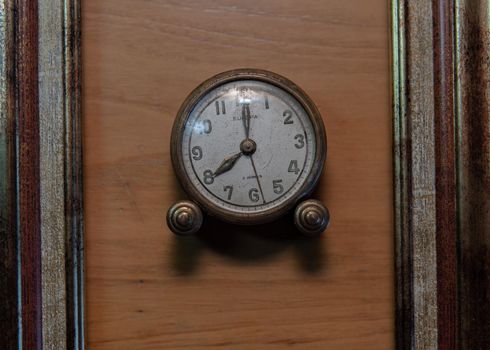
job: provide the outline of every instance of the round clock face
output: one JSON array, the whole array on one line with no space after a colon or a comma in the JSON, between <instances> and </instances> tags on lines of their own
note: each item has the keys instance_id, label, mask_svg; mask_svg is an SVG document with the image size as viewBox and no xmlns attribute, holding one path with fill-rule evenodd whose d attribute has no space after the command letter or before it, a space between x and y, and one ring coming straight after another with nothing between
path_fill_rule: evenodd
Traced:
<instances>
[{"instance_id":1,"label":"round clock face","mask_svg":"<svg viewBox=\"0 0 490 350\"><path fill-rule=\"evenodd\" d=\"M178 175L191 196L207 210L227 221L247 223L263 222L276 217L288 209L315 184L322 167L317 164L324 159L323 126L310 102L295 90L290 90L282 78L267 72L266 79L261 75L246 75L247 71L237 71L243 74L228 75L222 82L218 79L210 80L193 93L179 113L178 129L174 128L173 142L174 166L179 168Z\"/></svg>"}]
</instances>

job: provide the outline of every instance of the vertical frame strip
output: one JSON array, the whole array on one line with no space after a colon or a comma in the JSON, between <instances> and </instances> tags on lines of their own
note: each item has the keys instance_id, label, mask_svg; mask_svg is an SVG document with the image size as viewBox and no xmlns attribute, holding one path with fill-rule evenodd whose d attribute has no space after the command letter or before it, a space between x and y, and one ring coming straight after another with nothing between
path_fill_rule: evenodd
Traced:
<instances>
[{"instance_id":1,"label":"vertical frame strip","mask_svg":"<svg viewBox=\"0 0 490 350\"><path fill-rule=\"evenodd\" d=\"M81 147L80 8L80 0L0 0L0 235L0 336L2 349L84 349L83 272L82 157Z\"/></svg>"},{"instance_id":2,"label":"vertical frame strip","mask_svg":"<svg viewBox=\"0 0 490 350\"><path fill-rule=\"evenodd\" d=\"M66 349L66 283L65 238L67 230L65 224L65 155L63 151L65 147L64 78L63 1L59 0L40 1L39 12L39 98L40 120L40 146L41 202L42 262L42 294L43 322L47 327L43 327L43 349Z\"/></svg>"},{"instance_id":3,"label":"vertical frame strip","mask_svg":"<svg viewBox=\"0 0 490 350\"><path fill-rule=\"evenodd\" d=\"M81 88L81 0L64 0L64 84L65 140L65 197L66 239L67 305L67 348L80 350L84 349L85 334L84 321L84 284L83 207L82 127Z\"/></svg>"},{"instance_id":4,"label":"vertical frame strip","mask_svg":"<svg viewBox=\"0 0 490 350\"><path fill-rule=\"evenodd\" d=\"M20 334L18 311L19 307L18 268L18 237L16 225L16 189L15 116L14 75L14 10L12 1L6 0L0 0L0 7L0 287L0 332L2 340L2 346L7 350L16 350Z\"/></svg>"},{"instance_id":5,"label":"vertical frame strip","mask_svg":"<svg viewBox=\"0 0 490 350\"><path fill-rule=\"evenodd\" d=\"M490 0L441 0L423 1L393 0L394 84L396 219L397 231L398 347L402 349L490 349L490 91ZM416 215L418 208L417 202L424 193L427 203L425 216ZM429 180L434 182L434 189L420 187L420 193L415 184ZM435 268L436 280L433 274L417 276L417 271L427 271ZM436 255L427 255L428 247L434 243ZM427 138L419 138L425 129ZM419 333L423 324L428 327ZM418 157L418 167L415 159L409 157Z\"/></svg>"},{"instance_id":6,"label":"vertical frame strip","mask_svg":"<svg viewBox=\"0 0 490 350\"><path fill-rule=\"evenodd\" d=\"M434 99L435 121L434 125L435 141L436 191L437 254L437 286L438 345L442 349L456 349L457 285L457 248L456 169L455 134L454 93L454 42L453 38L454 22L454 4L452 0L433 0L434 54Z\"/></svg>"},{"instance_id":7,"label":"vertical frame strip","mask_svg":"<svg viewBox=\"0 0 490 350\"><path fill-rule=\"evenodd\" d=\"M465 349L490 349L490 107L490 0L456 0L455 25L456 23L455 54L457 134L458 189L459 253L459 328L460 348Z\"/></svg>"},{"instance_id":8,"label":"vertical frame strip","mask_svg":"<svg viewBox=\"0 0 490 350\"><path fill-rule=\"evenodd\" d=\"M397 308L397 348L402 349L437 349L437 275L436 252L436 185L434 135L433 42L432 4L424 0L396 0L392 2L394 82L394 135L396 234Z\"/></svg>"},{"instance_id":9,"label":"vertical frame strip","mask_svg":"<svg viewBox=\"0 0 490 350\"><path fill-rule=\"evenodd\" d=\"M16 69L15 73L16 83L17 133L18 137L17 148L18 219L20 236L21 261L22 342L24 349L41 349L42 332L41 269L41 240L40 217L39 130L38 79L38 1L22 0L16 0L15 10L18 17L16 24Z\"/></svg>"}]
</instances>

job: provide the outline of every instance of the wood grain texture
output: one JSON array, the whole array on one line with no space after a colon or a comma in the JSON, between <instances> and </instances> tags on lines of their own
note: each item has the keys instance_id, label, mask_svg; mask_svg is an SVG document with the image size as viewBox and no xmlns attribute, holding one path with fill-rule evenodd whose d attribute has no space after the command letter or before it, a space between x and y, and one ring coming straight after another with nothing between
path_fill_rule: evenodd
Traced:
<instances>
[{"instance_id":1,"label":"wood grain texture","mask_svg":"<svg viewBox=\"0 0 490 350\"><path fill-rule=\"evenodd\" d=\"M81 128L81 93L80 74L81 70L80 49L80 2L76 0L45 0L39 3L39 66L40 116L41 223L42 243L43 349L84 349L83 258L83 222Z\"/></svg>"},{"instance_id":2,"label":"wood grain texture","mask_svg":"<svg viewBox=\"0 0 490 350\"><path fill-rule=\"evenodd\" d=\"M391 128L389 93L388 11L385 0L359 1L175 1L85 0L83 8L84 30L84 147L88 345L92 349L175 349L179 348L282 349L287 346L305 349L392 349L394 345L393 250ZM286 76L306 90L323 114L329 140L326 170L315 195L329 206L332 217L331 228L318 240L302 240L293 232L291 219L261 228L237 228L207 219L203 232L195 238L177 239L165 226L165 212L175 200L183 198L170 164L169 144L171 127L181 102L196 85L216 73L239 67L264 68Z\"/></svg>"},{"instance_id":3,"label":"wood grain texture","mask_svg":"<svg viewBox=\"0 0 490 350\"><path fill-rule=\"evenodd\" d=\"M16 166L15 137L15 107L14 54L14 41L13 4L9 1L0 1L0 8L0 141L0 287L0 331L2 342L2 347L7 350L13 350L17 348L17 342L19 334L17 325L18 315L18 288L17 284L18 268L18 237L16 227L16 175L15 170Z\"/></svg>"},{"instance_id":4,"label":"wood grain texture","mask_svg":"<svg viewBox=\"0 0 490 350\"><path fill-rule=\"evenodd\" d=\"M5 0L0 2L0 243L0 336L2 349L83 349L83 260L81 196L81 142L79 26L80 4L77 0L46 0L42 1Z\"/></svg>"},{"instance_id":5,"label":"wood grain texture","mask_svg":"<svg viewBox=\"0 0 490 350\"><path fill-rule=\"evenodd\" d=\"M65 146L64 150L66 162L64 171L65 179L65 223L66 227L65 250L67 276L66 281L66 289L67 300L66 309L67 321L66 326L67 334L67 348L72 349L82 350L86 347L85 334L85 316L84 253L83 186L82 120L82 83L81 74L82 70L81 53L81 0L64 0L64 28L70 28L64 32L64 82L63 86L65 101Z\"/></svg>"},{"instance_id":6,"label":"wood grain texture","mask_svg":"<svg viewBox=\"0 0 490 350\"><path fill-rule=\"evenodd\" d=\"M490 158L489 154L490 116L488 108L489 78L489 1L433 0L430 9L427 2L397 0L392 2L394 10L394 91L395 131L399 141L395 148L397 248L398 305L398 347L405 349L421 348L440 349L487 349L490 345L490 292L488 275L490 270L489 248L490 244L489 223ZM416 181L428 178L426 173L406 165L412 150L428 149L435 150L433 159L418 155L426 169L434 169L435 205L428 214L432 218L431 222L410 219L413 215L413 202L416 195L406 191ZM417 277L413 272L417 264L435 267L438 279L431 278L432 284L424 283L437 298L432 308L418 309L414 307L421 298L414 283ZM421 237L436 243L437 262L422 255L426 248L411 244L424 229L433 229L435 221L437 234ZM416 132L408 126L421 119L426 121L425 129L433 130L434 138L415 143ZM433 60L433 68L427 68L432 75L429 79L414 72L411 67L420 65L422 59L428 57ZM433 333L431 344L427 334L421 336L417 331L417 319L432 321ZM418 95L422 90L425 96L433 93L433 99L428 103ZM425 23L426 32L421 32L420 22ZM433 106L433 120L429 112Z\"/></svg>"},{"instance_id":7,"label":"wood grain texture","mask_svg":"<svg viewBox=\"0 0 490 350\"><path fill-rule=\"evenodd\" d=\"M459 274L459 317L460 323L459 336L461 349L490 349L490 112L489 108L490 84L490 65L489 61L490 43L490 24L488 20L490 13L490 2L486 0L473 1L465 0L456 0L456 71L457 145L458 162L459 252L460 269Z\"/></svg>"},{"instance_id":8,"label":"wood grain texture","mask_svg":"<svg viewBox=\"0 0 490 350\"><path fill-rule=\"evenodd\" d=\"M436 188L434 110L435 92L433 86L434 76L432 3L425 0L405 1L392 1L393 41L393 73L395 186L397 297L397 349L436 349L438 340L437 313Z\"/></svg>"},{"instance_id":9,"label":"wood grain texture","mask_svg":"<svg viewBox=\"0 0 490 350\"><path fill-rule=\"evenodd\" d=\"M453 59L455 50L454 43L454 0L432 0L434 30L434 115L436 194L436 212L437 240L436 246L437 256L437 308L438 346L442 349L457 349L457 224L456 169L455 129L454 90L454 63Z\"/></svg>"},{"instance_id":10,"label":"wood grain texture","mask_svg":"<svg viewBox=\"0 0 490 350\"><path fill-rule=\"evenodd\" d=\"M17 163L18 171L18 217L20 237L21 285L22 319L22 345L24 349L42 349L42 300L41 277L41 239L40 216L39 131L38 78L38 1L18 0L15 3L17 13L16 32L16 86L18 149Z\"/></svg>"},{"instance_id":11,"label":"wood grain texture","mask_svg":"<svg viewBox=\"0 0 490 350\"><path fill-rule=\"evenodd\" d=\"M65 220L64 182L65 178L65 155L62 151L65 143L65 133L57 130L63 130L65 122L64 107L64 91L58 87L63 86L64 70L63 62L64 58L63 50L64 44L63 33L60 29L63 25L63 15L62 0L46 1L39 3L39 95L40 145L40 194L41 212L42 284L42 309L43 334L42 341L43 349L66 349L67 334L66 329L66 298L65 237L66 233Z\"/></svg>"}]
</instances>

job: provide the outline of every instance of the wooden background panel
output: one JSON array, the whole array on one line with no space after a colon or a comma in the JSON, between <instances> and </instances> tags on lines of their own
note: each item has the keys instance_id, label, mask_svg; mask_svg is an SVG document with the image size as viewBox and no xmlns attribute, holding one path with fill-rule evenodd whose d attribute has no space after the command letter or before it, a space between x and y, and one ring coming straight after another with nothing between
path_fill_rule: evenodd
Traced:
<instances>
[{"instance_id":1,"label":"wooden background panel","mask_svg":"<svg viewBox=\"0 0 490 350\"><path fill-rule=\"evenodd\" d=\"M392 349L394 341L393 241L390 101L389 97L388 4L383 0L272 1L85 0L83 5L84 101L84 137L88 346L93 349L143 349L215 347L241 349L281 349L288 345L308 349ZM169 140L173 119L183 99L201 81L219 72L240 67L268 69L290 78L305 90L316 103L325 120L328 137L327 167L316 194L331 210L332 224L324 236L315 240L296 239L289 219L261 228L237 228L208 220L202 233L196 238L176 239L165 226L165 212L175 200L183 198L170 165Z\"/></svg>"}]
</instances>

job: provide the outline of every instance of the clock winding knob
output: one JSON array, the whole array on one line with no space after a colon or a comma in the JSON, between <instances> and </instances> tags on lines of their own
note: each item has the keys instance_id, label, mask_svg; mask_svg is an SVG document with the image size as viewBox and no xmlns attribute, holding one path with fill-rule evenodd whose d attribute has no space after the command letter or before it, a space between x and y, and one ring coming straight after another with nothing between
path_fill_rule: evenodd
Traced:
<instances>
[{"instance_id":1,"label":"clock winding knob","mask_svg":"<svg viewBox=\"0 0 490 350\"><path fill-rule=\"evenodd\" d=\"M188 235L196 233L200 228L203 221L203 217L201 209L194 203L189 201L179 201L170 208L167 213L167 223L169 227L175 234L182 235Z\"/></svg>"},{"instance_id":2,"label":"clock winding knob","mask_svg":"<svg viewBox=\"0 0 490 350\"><path fill-rule=\"evenodd\" d=\"M329 223L330 217L329 213L327 209L320 201L314 200L306 200L298 205L295 210L294 216L294 220L295 224L299 231L305 235L309 236L313 236L317 235L321 233L325 230Z\"/></svg>"}]
</instances>

